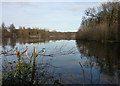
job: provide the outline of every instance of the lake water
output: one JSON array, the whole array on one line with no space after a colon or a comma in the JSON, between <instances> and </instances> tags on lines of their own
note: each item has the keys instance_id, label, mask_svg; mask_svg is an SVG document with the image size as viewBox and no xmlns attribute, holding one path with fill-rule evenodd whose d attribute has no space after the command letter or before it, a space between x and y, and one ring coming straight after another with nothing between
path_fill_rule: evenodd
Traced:
<instances>
[{"instance_id":1,"label":"lake water","mask_svg":"<svg viewBox=\"0 0 120 86\"><path fill-rule=\"evenodd\" d=\"M49 71L55 74L54 77L59 77L62 79L62 83L67 84L84 84L82 83L89 84L120 84L120 44L118 43L113 44L111 43L101 43L91 42L87 42L72 40L47 40L49 41L43 40L41 41L37 39L26 40L18 39L20 40L14 39L5 39L4 41L3 39L2 50L4 51L12 49L11 53L14 53L15 48L18 47L18 50L22 51L22 50L26 49L26 46L28 46L28 53L30 56L33 51L33 48L36 47L36 51L38 52L42 49L46 50L45 55L53 55L53 57L47 56L38 56L37 59L37 63L35 64L44 63L50 63L51 67L50 67L46 70ZM10 62L17 61L17 56L13 55L8 56L2 55L2 64L3 66L6 65L6 61ZM84 73L83 75L83 71L84 69Z\"/></svg>"}]
</instances>

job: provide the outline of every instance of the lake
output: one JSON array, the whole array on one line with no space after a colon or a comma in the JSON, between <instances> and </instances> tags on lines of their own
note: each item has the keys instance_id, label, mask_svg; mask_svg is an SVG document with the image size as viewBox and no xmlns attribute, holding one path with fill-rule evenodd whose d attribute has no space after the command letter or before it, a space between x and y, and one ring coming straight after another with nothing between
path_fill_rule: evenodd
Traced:
<instances>
[{"instance_id":1,"label":"lake","mask_svg":"<svg viewBox=\"0 0 120 86\"><path fill-rule=\"evenodd\" d=\"M49 71L50 75L51 74L56 78L60 78L62 84L120 84L120 44L118 43L100 43L92 41L90 42L71 40L50 40L28 39L12 39L8 38L10 39L4 39L2 43L3 43L1 47L3 48L2 51L4 51L11 50L9 54L7 55L1 54L2 58L3 74L7 69L7 71L10 70L4 67L9 64L6 63L9 62L14 63L14 61L17 61L17 56L15 55L10 55L10 54L15 52L15 48L18 47L18 51L23 51L28 45L28 55L31 55L34 47L36 48L36 52L38 52L43 49L45 50L45 55L53 55L51 56L38 56L36 60L36 64L38 67L40 63L49 63L49 67L48 67L44 70ZM37 69L38 71L40 70L38 69Z\"/></svg>"}]
</instances>

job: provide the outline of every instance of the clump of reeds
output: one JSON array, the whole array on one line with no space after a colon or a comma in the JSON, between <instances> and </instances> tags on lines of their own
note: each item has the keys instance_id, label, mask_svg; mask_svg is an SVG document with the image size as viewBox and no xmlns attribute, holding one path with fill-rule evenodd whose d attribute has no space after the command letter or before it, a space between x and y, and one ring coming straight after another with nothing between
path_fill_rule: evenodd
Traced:
<instances>
[{"instance_id":1,"label":"clump of reeds","mask_svg":"<svg viewBox=\"0 0 120 86\"><path fill-rule=\"evenodd\" d=\"M36 67L36 58L39 56L52 56L50 55L41 54L41 52L44 52L43 48L40 52L36 53L36 49L34 46L34 51L33 51L31 56L28 55L28 47L26 47L26 49L22 52L18 51L18 48L15 49L15 53L17 57L17 62L14 62L17 64L10 63L10 62L8 63L10 67L10 69L4 73L3 74L3 84L10 84L8 85L13 84L42 84L49 83L49 82L51 78L51 82L53 79L53 83L57 83L56 82L57 79L54 79L53 75L50 75L48 71L43 69L46 69L44 68L49 66L49 64L48 63L44 64L40 64L42 65L38 67L40 68ZM25 58L26 55L26 57L28 61L27 61L23 58ZM40 69L39 71L35 71L39 69ZM44 65L46 66L43 66Z\"/></svg>"}]
</instances>

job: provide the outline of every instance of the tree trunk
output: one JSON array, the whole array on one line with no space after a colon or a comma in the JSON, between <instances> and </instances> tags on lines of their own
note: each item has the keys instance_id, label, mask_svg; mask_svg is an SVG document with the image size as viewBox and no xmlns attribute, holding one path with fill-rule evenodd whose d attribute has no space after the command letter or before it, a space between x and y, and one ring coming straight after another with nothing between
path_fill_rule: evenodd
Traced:
<instances>
[{"instance_id":1,"label":"tree trunk","mask_svg":"<svg viewBox=\"0 0 120 86\"><path fill-rule=\"evenodd\" d=\"M118 40L120 43L120 3L119 1L118 8Z\"/></svg>"}]
</instances>

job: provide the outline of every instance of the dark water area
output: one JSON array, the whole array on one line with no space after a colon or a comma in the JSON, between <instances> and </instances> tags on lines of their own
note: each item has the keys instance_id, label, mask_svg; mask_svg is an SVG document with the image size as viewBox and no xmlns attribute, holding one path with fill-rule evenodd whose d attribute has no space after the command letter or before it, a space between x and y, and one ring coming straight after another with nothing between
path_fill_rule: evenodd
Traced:
<instances>
[{"instance_id":1,"label":"dark water area","mask_svg":"<svg viewBox=\"0 0 120 86\"><path fill-rule=\"evenodd\" d=\"M32 53L34 47L36 47L36 51L38 51L44 48L45 49L47 50L45 54L47 55L51 54L55 55L53 57L45 56L37 57L37 61L36 63L38 67L39 65L37 64L46 63L50 63L51 66L45 70L49 71L55 78L60 78L62 84L120 84L120 44L118 43L105 43L93 42L89 42L74 40L49 40L43 39L45 40L35 39L9 39L11 38L2 40L2 46L1 44L2 51L10 50L12 49L13 51L12 54L17 46L19 50L22 50L26 48L27 45L28 47L28 54L31 55L31 51ZM7 61L8 62L14 63L12 62L17 61L17 56L15 55L3 55L2 53L2 59L3 73L8 69L4 70L4 66L9 65L5 62ZM64 52L71 52L72 50L72 53L67 53L67 54ZM36 75L35 77L40 77ZM38 69L37 69L38 71L40 70ZM83 72L84 70L84 74Z\"/></svg>"},{"instance_id":2,"label":"dark water area","mask_svg":"<svg viewBox=\"0 0 120 86\"><path fill-rule=\"evenodd\" d=\"M110 83L113 83L119 81L120 79L120 49L119 51L120 47L120 44L118 43L103 43L95 42L91 42L77 41L77 45L79 50L82 55L81 54L81 58L86 57L89 59L90 59L88 65L89 63L89 67L91 64L91 70L93 66L93 69L96 65L99 69L99 71L98 76L99 74L104 76L100 77L104 80L102 81L105 81L109 82L110 79ZM93 75L94 77L94 74ZM117 79L118 77L118 80ZM108 78L108 81L107 80Z\"/></svg>"}]
</instances>

